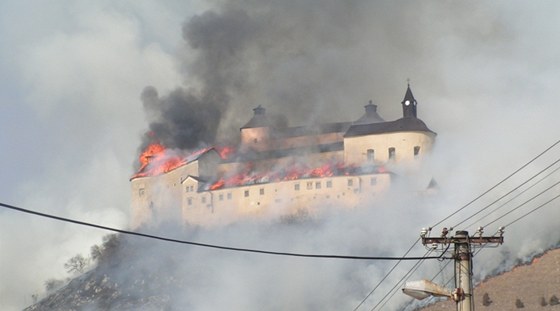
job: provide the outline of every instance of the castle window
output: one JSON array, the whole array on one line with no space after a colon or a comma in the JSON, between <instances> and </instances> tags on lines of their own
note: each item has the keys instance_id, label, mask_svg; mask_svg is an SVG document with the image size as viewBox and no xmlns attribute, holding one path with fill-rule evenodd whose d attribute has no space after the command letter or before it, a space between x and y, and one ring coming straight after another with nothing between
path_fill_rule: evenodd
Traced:
<instances>
[{"instance_id":1,"label":"castle window","mask_svg":"<svg viewBox=\"0 0 560 311\"><path fill-rule=\"evenodd\" d=\"M388 154L389 160L395 160L396 152L395 148L393 147L392 147L388 149Z\"/></svg>"},{"instance_id":2,"label":"castle window","mask_svg":"<svg viewBox=\"0 0 560 311\"><path fill-rule=\"evenodd\" d=\"M190 191L193 192L194 190L194 186L190 186Z\"/></svg>"},{"instance_id":3,"label":"castle window","mask_svg":"<svg viewBox=\"0 0 560 311\"><path fill-rule=\"evenodd\" d=\"M315 185L316 190L317 189L321 189L321 182L316 182Z\"/></svg>"},{"instance_id":4,"label":"castle window","mask_svg":"<svg viewBox=\"0 0 560 311\"><path fill-rule=\"evenodd\" d=\"M141 197L145 195L145 190L144 188L140 188L138 192L138 195Z\"/></svg>"},{"instance_id":5,"label":"castle window","mask_svg":"<svg viewBox=\"0 0 560 311\"><path fill-rule=\"evenodd\" d=\"M228 200L232 199L232 193L230 192L231 193L227 193L227 198Z\"/></svg>"},{"instance_id":6,"label":"castle window","mask_svg":"<svg viewBox=\"0 0 560 311\"><path fill-rule=\"evenodd\" d=\"M224 199L223 195L224 194L219 194L219 201L223 201L223 197Z\"/></svg>"},{"instance_id":7,"label":"castle window","mask_svg":"<svg viewBox=\"0 0 560 311\"><path fill-rule=\"evenodd\" d=\"M353 185L353 179L348 179L348 183L347 181L348 187L352 187Z\"/></svg>"},{"instance_id":8,"label":"castle window","mask_svg":"<svg viewBox=\"0 0 560 311\"><path fill-rule=\"evenodd\" d=\"M189 206L192 205L192 198L188 198L187 201L187 203Z\"/></svg>"},{"instance_id":9,"label":"castle window","mask_svg":"<svg viewBox=\"0 0 560 311\"><path fill-rule=\"evenodd\" d=\"M206 197L204 196L201 197L201 201L204 205L206 202Z\"/></svg>"},{"instance_id":10,"label":"castle window","mask_svg":"<svg viewBox=\"0 0 560 311\"><path fill-rule=\"evenodd\" d=\"M374 150L372 149L368 149L367 152L367 161L369 162L373 162L374 160Z\"/></svg>"},{"instance_id":11,"label":"castle window","mask_svg":"<svg viewBox=\"0 0 560 311\"><path fill-rule=\"evenodd\" d=\"M330 180L329 179L326 183L326 187L328 188L332 188L332 181Z\"/></svg>"},{"instance_id":12,"label":"castle window","mask_svg":"<svg viewBox=\"0 0 560 311\"><path fill-rule=\"evenodd\" d=\"M372 185L372 186L377 184L377 178L375 177L371 177L370 181L370 185Z\"/></svg>"},{"instance_id":13,"label":"castle window","mask_svg":"<svg viewBox=\"0 0 560 311\"><path fill-rule=\"evenodd\" d=\"M249 196L249 190L245 190L244 192L244 196L247 197Z\"/></svg>"},{"instance_id":14,"label":"castle window","mask_svg":"<svg viewBox=\"0 0 560 311\"><path fill-rule=\"evenodd\" d=\"M260 195L264 195L264 188L260 188L259 191Z\"/></svg>"},{"instance_id":15,"label":"castle window","mask_svg":"<svg viewBox=\"0 0 560 311\"><path fill-rule=\"evenodd\" d=\"M190 192L190 188L188 185L185 189L187 193Z\"/></svg>"},{"instance_id":16,"label":"castle window","mask_svg":"<svg viewBox=\"0 0 560 311\"><path fill-rule=\"evenodd\" d=\"M313 183L311 182L307 182L306 185L307 190L311 190L313 187Z\"/></svg>"},{"instance_id":17,"label":"castle window","mask_svg":"<svg viewBox=\"0 0 560 311\"><path fill-rule=\"evenodd\" d=\"M294 186L294 190L299 191L300 189L300 184L298 183L297 182Z\"/></svg>"},{"instance_id":18,"label":"castle window","mask_svg":"<svg viewBox=\"0 0 560 311\"><path fill-rule=\"evenodd\" d=\"M415 146L414 149L414 157L417 158L418 158L418 157L420 153L420 146Z\"/></svg>"}]
</instances>

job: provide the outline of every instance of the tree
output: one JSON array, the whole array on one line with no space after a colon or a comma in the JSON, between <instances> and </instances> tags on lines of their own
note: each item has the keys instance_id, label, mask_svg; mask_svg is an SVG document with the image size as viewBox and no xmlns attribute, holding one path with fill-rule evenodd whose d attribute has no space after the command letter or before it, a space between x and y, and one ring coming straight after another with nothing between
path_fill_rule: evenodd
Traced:
<instances>
[{"instance_id":1,"label":"tree","mask_svg":"<svg viewBox=\"0 0 560 311\"><path fill-rule=\"evenodd\" d=\"M80 254L77 255L69 259L69 261L64 264L64 268L68 270L66 271L69 273L75 272L79 273L83 273L88 264L88 260Z\"/></svg>"},{"instance_id":2,"label":"tree","mask_svg":"<svg viewBox=\"0 0 560 311\"><path fill-rule=\"evenodd\" d=\"M541 307L542 305L543 307L548 305L547 301L546 301L545 297L541 297L540 303Z\"/></svg>"},{"instance_id":3,"label":"tree","mask_svg":"<svg viewBox=\"0 0 560 311\"><path fill-rule=\"evenodd\" d=\"M516 299L516 300L515 304L517 308L524 308L524 304L520 299Z\"/></svg>"},{"instance_id":4,"label":"tree","mask_svg":"<svg viewBox=\"0 0 560 311\"><path fill-rule=\"evenodd\" d=\"M47 292L48 293L52 292L59 288L63 286L65 282L62 280L52 279L48 279L50 280L45 281L45 288Z\"/></svg>"},{"instance_id":5,"label":"tree","mask_svg":"<svg viewBox=\"0 0 560 311\"><path fill-rule=\"evenodd\" d=\"M560 304L559 300L554 294L550 299L549 303L552 307L552 305L556 305Z\"/></svg>"},{"instance_id":6,"label":"tree","mask_svg":"<svg viewBox=\"0 0 560 311\"><path fill-rule=\"evenodd\" d=\"M488 294L489 293L484 293L482 300L483 307L484 306L488 306L493 302L490 298Z\"/></svg>"},{"instance_id":7,"label":"tree","mask_svg":"<svg viewBox=\"0 0 560 311\"><path fill-rule=\"evenodd\" d=\"M97 245L93 245L91 248L90 253L91 258L93 261L97 261L101 259L103 255L103 249L101 246Z\"/></svg>"}]
</instances>

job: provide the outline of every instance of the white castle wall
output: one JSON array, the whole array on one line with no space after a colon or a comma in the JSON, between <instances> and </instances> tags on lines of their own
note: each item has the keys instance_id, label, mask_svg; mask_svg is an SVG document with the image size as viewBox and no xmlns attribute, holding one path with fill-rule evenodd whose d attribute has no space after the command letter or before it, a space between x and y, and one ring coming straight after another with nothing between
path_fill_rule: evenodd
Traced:
<instances>
[{"instance_id":1,"label":"white castle wall","mask_svg":"<svg viewBox=\"0 0 560 311\"><path fill-rule=\"evenodd\" d=\"M310 178L270 183L249 185L209 191L193 192L192 189L197 189L198 183L196 179L190 178L185 181L182 208L183 221L188 224L203 225L222 225L237 221L242 218L267 216L283 216L293 214L303 209L309 212L316 212L325 206L332 206L344 208L350 208L372 201L387 191L391 182L391 175L388 173L353 176L337 176L321 178Z\"/></svg>"}]
</instances>

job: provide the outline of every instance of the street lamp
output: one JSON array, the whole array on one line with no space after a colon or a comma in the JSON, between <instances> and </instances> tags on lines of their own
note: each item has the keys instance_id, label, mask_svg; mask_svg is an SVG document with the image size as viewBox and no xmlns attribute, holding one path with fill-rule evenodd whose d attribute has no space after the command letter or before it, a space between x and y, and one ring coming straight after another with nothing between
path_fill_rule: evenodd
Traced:
<instances>
[{"instance_id":1,"label":"street lamp","mask_svg":"<svg viewBox=\"0 0 560 311\"><path fill-rule=\"evenodd\" d=\"M418 281L414 281L406 282L402 289L403 293L408 295L418 300L422 300L431 296L442 297L447 297L452 298L452 292L449 290L439 285L427 280L422 280Z\"/></svg>"}]
</instances>

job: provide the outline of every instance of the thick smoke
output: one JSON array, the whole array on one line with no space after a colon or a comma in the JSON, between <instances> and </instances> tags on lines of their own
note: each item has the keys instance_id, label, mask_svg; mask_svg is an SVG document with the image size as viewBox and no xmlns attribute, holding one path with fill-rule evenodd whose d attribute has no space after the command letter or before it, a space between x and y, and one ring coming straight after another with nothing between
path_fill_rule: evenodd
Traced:
<instances>
[{"instance_id":1,"label":"thick smoke","mask_svg":"<svg viewBox=\"0 0 560 311\"><path fill-rule=\"evenodd\" d=\"M150 130L169 147L188 148L222 139L232 139L238 135L238 130L251 116L251 108L261 104L269 110L287 116L292 125L325 121L350 121L358 118L363 105L371 98L379 105L381 115L388 120L400 118L400 103L409 77L419 104L419 117L440 134L428 171L443 186L437 201L420 202L405 188L394 188L394 196L366 210L337 212L329 211L318 219L291 227L264 222L256 224L246 222L225 228L197 231L193 238L227 244L243 242L254 247L292 251L402 255L416 237L420 228L434 223L497 182L553 140L553 126L541 131L530 130L523 138L510 132L530 120L549 119L552 114L536 113L543 107L552 107L546 82L526 88L527 70L521 64L531 58L532 29L522 30L514 26L520 9L457 3L388 1L242 1L217 1L215 8L193 17L184 24L183 37L187 43L184 57L185 87L159 98L154 88L145 89L143 100L151 122ZM284 310L353 309L391 266L386 263L306 263L239 256L223 257L195 252L185 254L185 263L179 270L204 282L191 285L175 303L199 310L229 309L242 310ZM514 261L556 244L559 236L543 234L532 238L523 237L526 231L517 226L501 250L482 252L477 278L483 278L504 263L509 267ZM398 269L361 309L370 309L411 266ZM539 220L542 228L551 229L557 212L548 210ZM432 277L440 266L426 263L427 269L418 273L417 278ZM542 56L530 62L535 66L529 73L548 66L550 59ZM387 305L390 310L402 309L406 297L398 296ZM539 103L535 111L528 108L529 104ZM507 162L500 157L507 152Z\"/></svg>"},{"instance_id":2,"label":"thick smoke","mask_svg":"<svg viewBox=\"0 0 560 311\"><path fill-rule=\"evenodd\" d=\"M351 3L336 1L243 1L219 1L214 8L190 18L183 26L183 37L186 51L183 58L183 69L185 73L185 86L161 97L149 86L142 96L150 124L149 129L154 135L145 136L142 147L155 138L165 143L168 147L185 149L212 143L216 140L234 140L240 127L251 118L251 108L262 105L271 113L287 116L292 125L330 121L352 121L359 117L363 105L372 97L382 110L397 113L408 78L426 85L443 86L445 77L440 71L442 62L431 57L441 46L432 39L446 40L454 30L451 26L457 19L466 20L471 14L486 15L471 7L453 7L453 20L446 18L448 7L439 5L387 2L355 1ZM498 20L491 25L466 23L459 32L468 32L473 29L470 40L477 44L499 39L503 28ZM417 27L417 23L430 23L432 17L438 21L428 30Z\"/></svg>"},{"instance_id":3,"label":"thick smoke","mask_svg":"<svg viewBox=\"0 0 560 311\"><path fill-rule=\"evenodd\" d=\"M217 131L223 116L229 109L229 104L232 94L245 92L247 76L243 66L244 58L244 51L251 41L259 28L243 10L231 10L220 14L211 11L195 16L183 26L183 37L189 47L196 51L195 59L187 67L188 74L186 78L189 83L199 84L199 87L179 88L164 97L160 98L155 87L146 87L141 97L150 122L149 128L150 132L145 137L142 147L155 140L159 141L169 148L190 149L205 144L215 143Z\"/></svg>"}]
</instances>

